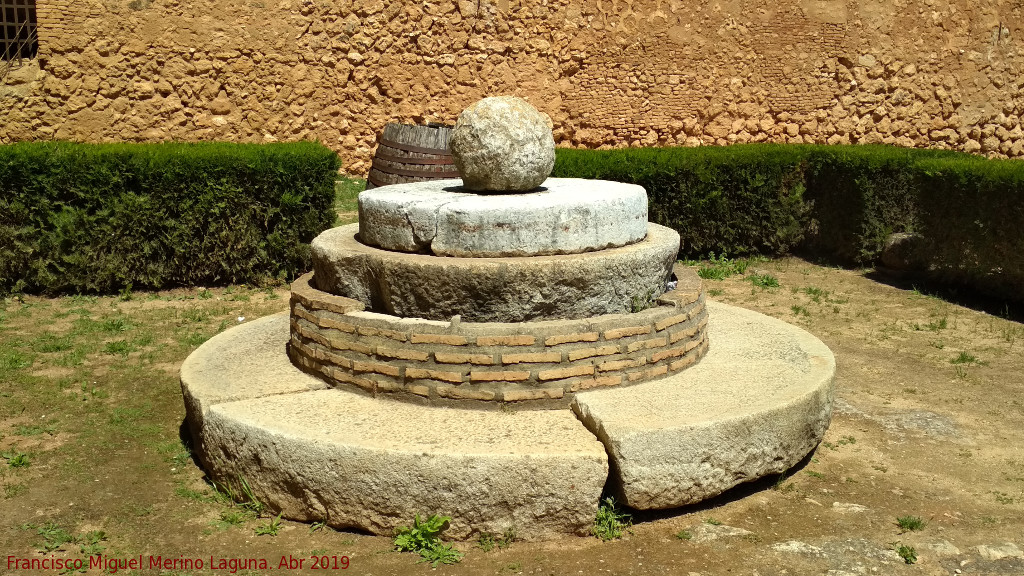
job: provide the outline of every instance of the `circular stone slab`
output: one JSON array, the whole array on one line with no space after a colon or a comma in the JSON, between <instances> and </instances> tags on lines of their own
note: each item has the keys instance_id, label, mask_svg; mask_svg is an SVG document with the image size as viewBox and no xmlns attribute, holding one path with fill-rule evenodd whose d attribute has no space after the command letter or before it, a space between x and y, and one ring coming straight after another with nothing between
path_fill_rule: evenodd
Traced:
<instances>
[{"instance_id":1,"label":"circular stone slab","mask_svg":"<svg viewBox=\"0 0 1024 576\"><path fill-rule=\"evenodd\" d=\"M610 485L629 506L646 509L679 506L712 497L739 483L787 470L820 443L831 416L835 362L831 351L816 337L785 322L729 305L709 302L712 345L702 363L677 375L628 388L580 393L572 411L480 411L421 406L365 397L337 389L322 390L321 382L289 365L284 346L289 334L287 312L252 321L211 338L186 359L180 371L187 417L200 461L211 478L224 483L245 478L258 499L288 518L389 534L416 514L435 513L453 516L450 537L466 539L484 532L499 533L512 526L525 539L548 538L560 533L586 533L591 526L612 459Z\"/></svg>"},{"instance_id":2,"label":"circular stone slab","mask_svg":"<svg viewBox=\"0 0 1024 576\"><path fill-rule=\"evenodd\" d=\"M457 180L440 180L388 186L362 192L358 198L360 238L364 243L390 250L405 252L428 252L437 255L463 257L509 257L581 253L628 245L642 240L647 233L648 199L644 189L636 185L597 180L550 178L540 191L519 194L481 195L469 192L459 186Z\"/></svg>"},{"instance_id":3,"label":"circular stone slab","mask_svg":"<svg viewBox=\"0 0 1024 576\"><path fill-rule=\"evenodd\" d=\"M520 322L539 319L576 319L611 314L632 312L637 303L653 301L664 292L679 248L679 235L671 229L649 223L647 238L633 245L573 255L491 258L459 258L388 251L361 243L356 239L359 223L327 230L312 241L311 245L316 289L361 301L368 310L404 317L443 320L459 315L465 322Z\"/></svg>"},{"instance_id":4,"label":"circular stone slab","mask_svg":"<svg viewBox=\"0 0 1024 576\"><path fill-rule=\"evenodd\" d=\"M583 422L607 446L613 472L610 484L622 502L637 509L662 509L695 503L715 496L741 483L784 471L798 463L820 442L831 420L835 359L828 347L812 334L788 323L749 310L708 301L710 350L699 364L680 373L631 387L579 393L571 406Z\"/></svg>"},{"instance_id":5,"label":"circular stone slab","mask_svg":"<svg viewBox=\"0 0 1024 576\"><path fill-rule=\"evenodd\" d=\"M555 145L552 133L551 120L523 99L515 96L501 96L482 99L465 109L460 115L450 137L449 146L455 163L466 187L472 190L501 192L506 191L518 192L531 190L542 184L552 171L555 159Z\"/></svg>"},{"instance_id":6,"label":"circular stone slab","mask_svg":"<svg viewBox=\"0 0 1024 576\"><path fill-rule=\"evenodd\" d=\"M323 521L334 528L354 528L388 536L399 526L410 524L416 514L439 514L453 517L446 537L466 539L485 533L500 534L513 527L520 538L534 540L565 534L587 534L592 526L608 470L605 449L568 410L505 412L435 408L366 397L339 390L317 390L319 382L288 363L284 345L289 333L287 312L246 323L219 334L193 352L182 365L181 382L197 455L211 478L234 487L243 477L257 499L287 518L306 522Z\"/></svg>"}]
</instances>

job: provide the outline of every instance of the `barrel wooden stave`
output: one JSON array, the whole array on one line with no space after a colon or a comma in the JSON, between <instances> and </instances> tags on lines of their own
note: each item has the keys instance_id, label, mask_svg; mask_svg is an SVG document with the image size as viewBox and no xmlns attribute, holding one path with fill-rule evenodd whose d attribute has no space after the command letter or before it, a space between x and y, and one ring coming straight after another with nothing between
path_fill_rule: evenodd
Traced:
<instances>
[{"instance_id":1,"label":"barrel wooden stave","mask_svg":"<svg viewBox=\"0 0 1024 576\"><path fill-rule=\"evenodd\" d=\"M448 143L452 130L450 126L436 125L415 125L391 123L386 125L378 141L378 145L367 181L367 188L409 182L414 182L437 179L460 178L448 148Z\"/></svg>"}]
</instances>

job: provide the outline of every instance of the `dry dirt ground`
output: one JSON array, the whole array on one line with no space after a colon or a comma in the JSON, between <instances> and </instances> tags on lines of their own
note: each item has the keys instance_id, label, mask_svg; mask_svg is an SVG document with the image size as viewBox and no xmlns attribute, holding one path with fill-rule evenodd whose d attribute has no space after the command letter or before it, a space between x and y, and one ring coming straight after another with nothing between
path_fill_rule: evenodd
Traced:
<instances>
[{"instance_id":1,"label":"dry dirt ground","mask_svg":"<svg viewBox=\"0 0 1024 576\"><path fill-rule=\"evenodd\" d=\"M822 267L797 258L753 263L746 273L706 282L710 297L756 310L802 326L832 347L837 359L835 412L825 440L803 463L783 476L745 485L701 506L635 515L632 529L619 541L572 537L541 543L518 542L485 553L475 542L456 543L466 556L460 564L432 568L413 554L393 552L391 538L321 529L282 520L275 536L273 517L258 517L221 496L207 484L179 436L184 412L176 373L191 349L221 329L286 308L287 290L242 288L178 291L100 298L6 299L0 313L0 574L53 574L62 570L17 570L17 560L112 558L202 559L204 569L121 570L139 574L276 574L342 572L365 574L668 574L695 575L1024 574L1024 326L1018 321L973 309L909 288L876 281L869 272ZM269 570L209 566L230 558L266 559ZM348 557L347 571L330 561L327 569L309 570L313 556ZM305 559L301 571L279 568L282 558ZM900 517L921 519L918 530L897 526ZM903 556L917 555L911 566L896 551L902 546Z\"/></svg>"}]
</instances>

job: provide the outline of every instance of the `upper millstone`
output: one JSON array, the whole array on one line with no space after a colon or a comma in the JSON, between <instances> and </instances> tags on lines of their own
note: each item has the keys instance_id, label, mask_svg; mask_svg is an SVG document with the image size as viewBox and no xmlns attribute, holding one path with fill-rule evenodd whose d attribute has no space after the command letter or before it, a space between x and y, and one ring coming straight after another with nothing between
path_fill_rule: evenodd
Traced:
<instances>
[{"instance_id":1,"label":"upper millstone","mask_svg":"<svg viewBox=\"0 0 1024 576\"><path fill-rule=\"evenodd\" d=\"M521 98L509 96L485 98L470 106L460 114L449 143L449 147L466 189L477 191L508 192L522 192L536 189L549 176L554 166L555 148L549 118Z\"/></svg>"},{"instance_id":2,"label":"upper millstone","mask_svg":"<svg viewBox=\"0 0 1024 576\"><path fill-rule=\"evenodd\" d=\"M359 236L362 243L390 250L405 252L424 252L442 256L482 258L529 256L581 253L628 245L641 241L647 235L648 205L645 189L637 185L597 180L549 178L540 192L480 196L461 190L454 179L392 185L362 192L359 196Z\"/></svg>"}]
</instances>

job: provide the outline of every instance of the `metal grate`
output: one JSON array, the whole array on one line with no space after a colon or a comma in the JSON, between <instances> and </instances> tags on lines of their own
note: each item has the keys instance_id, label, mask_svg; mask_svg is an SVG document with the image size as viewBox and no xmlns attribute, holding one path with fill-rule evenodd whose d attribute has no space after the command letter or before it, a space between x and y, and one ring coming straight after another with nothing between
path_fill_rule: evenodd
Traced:
<instances>
[{"instance_id":1,"label":"metal grate","mask_svg":"<svg viewBox=\"0 0 1024 576\"><path fill-rule=\"evenodd\" d=\"M10 62L36 57L38 49L36 10L36 0L0 0L0 60Z\"/></svg>"}]
</instances>

